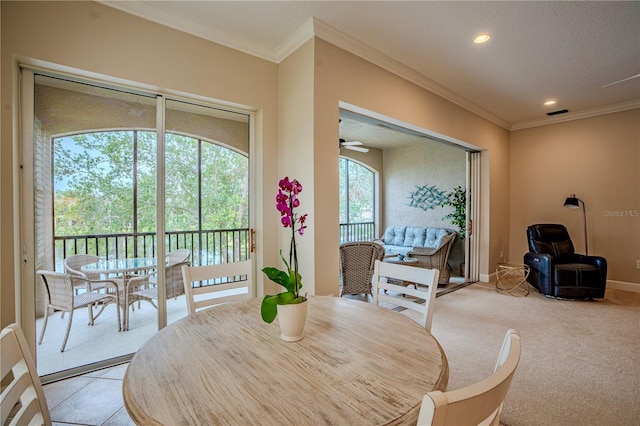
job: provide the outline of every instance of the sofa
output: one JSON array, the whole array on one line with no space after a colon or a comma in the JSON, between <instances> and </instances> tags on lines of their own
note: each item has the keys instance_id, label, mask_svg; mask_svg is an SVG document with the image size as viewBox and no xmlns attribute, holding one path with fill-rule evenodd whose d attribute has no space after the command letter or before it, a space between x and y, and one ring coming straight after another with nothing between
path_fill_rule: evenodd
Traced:
<instances>
[{"instance_id":1,"label":"sofa","mask_svg":"<svg viewBox=\"0 0 640 426\"><path fill-rule=\"evenodd\" d=\"M385 232L382 239L375 241L380 243L385 250L385 257L401 255L418 260L415 266L431 269L438 269L440 272L438 284L445 285L449 283L450 275L448 264L448 259L450 251L456 236L456 232L443 228L396 226L389 226Z\"/></svg>"},{"instance_id":2,"label":"sofa","mask_svg":"<svg viewBox=\"0 0 640 426\"><path fill-rule=\"evenodd\" d=\"M430 249L437 249L441 245L443 238L455 232L444 228L424 227L396 226L389 226L385 231L384 236L375 242L382 244L385 250L385 256L396 255L400 254L405 256L416 247L422 247Z\"/></svg>"}]
</instances>

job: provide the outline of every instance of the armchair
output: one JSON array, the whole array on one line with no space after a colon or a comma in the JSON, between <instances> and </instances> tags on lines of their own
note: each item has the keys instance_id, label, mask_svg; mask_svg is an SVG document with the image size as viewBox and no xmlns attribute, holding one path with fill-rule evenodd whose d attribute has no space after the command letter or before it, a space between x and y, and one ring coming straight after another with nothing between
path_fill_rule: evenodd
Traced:
<instances>
[{"instance_id":1,"label":"armchair","mask_svg":"<svg viewBox=\"0 0 640 426\"><path fill-rule=\"evenodd\" d=\"M597 256L588 256L575 253L572 241L565 226L560 224L536 224L527 227L527 238L530 252L524 255L524 263L529 266L530 272L527 281L542 293L551 297L573 299L586 299L603 298L605 294L607 267L607 262L605 258Z\"/></svg>"}]
</instances>

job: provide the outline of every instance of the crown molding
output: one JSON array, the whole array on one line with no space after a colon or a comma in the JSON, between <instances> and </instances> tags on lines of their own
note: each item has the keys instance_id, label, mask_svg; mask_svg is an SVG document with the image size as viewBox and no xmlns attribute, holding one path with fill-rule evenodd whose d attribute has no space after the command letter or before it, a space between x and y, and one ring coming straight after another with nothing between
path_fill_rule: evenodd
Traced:
<instances>
[{"instance_id":1,"label":"crown molding","mask_svg":"<svg viewBox=\"0 0 640 426\"><path fill-rule=\"evenodd\" d=\"M509 131L525 129L623 111L640 107L640 99L610 106L565 114L542 119L516 123L510 123L445 87L375 49L345 34L314 17L310 18L283 42L277 49L273 50L214 29L187 19L172 14L160 8L151 6L144 2L135 2L112 0L97 0L101 4L121 11L221 45L275 63L279 63L313 37L318 37L340 48L415 84Z\"/></svg>"},{"instance_id":2,"label":"crown molding","mask_svg":"<svg viewBox=\"0 0 640 426\"><path fill-rule=\"evenodd\" d=\"M275 54L276 62L279 63L315 36L314 25L314 18L312 17L307 19L303 25L302 25L283 42L277 49Z\"/></svg>"},{"instance_id":3,"label":"crown molding","mask_svg":"<svg viewBox=\"0 0 640 426\"><path fill-rule=\"evenodd\" d=\"M315 36L368 61L413 83L440 96L449 101L494 123L503 128L508 129L512 124L441 85L403 64L359 41L343 33L315 18L313 20Z\"/></svg>"},{"instance_id":4,"label":"crown molding","mask_svg":"<svg viewBox=\"0 0 640 426\"><path fill-rule=\"evenodd\" d=\"M524 122L514 124L509 130L512 131L548 125L587 118L629 110L633 109L640 108L640 100L634 100L628 102L602 107L582 111L572 112L544 119Z\"/></svg>"},{"instance_id":5,"label":"crown molding","mask_svg":"<svg viewBox=\"0 0 640 426\"><path fill-rule=\"evenodd\" d=\"M214 29L205 25L200 24L188 19L182 18L164 10L160 7L152 6L144 2L136 2L112 0L98 0L98 2L107 6L121 11L162 25L227 47L272 62L278 62L276 56L276 52L273 50Z\"/></svg>"}]
</instances>

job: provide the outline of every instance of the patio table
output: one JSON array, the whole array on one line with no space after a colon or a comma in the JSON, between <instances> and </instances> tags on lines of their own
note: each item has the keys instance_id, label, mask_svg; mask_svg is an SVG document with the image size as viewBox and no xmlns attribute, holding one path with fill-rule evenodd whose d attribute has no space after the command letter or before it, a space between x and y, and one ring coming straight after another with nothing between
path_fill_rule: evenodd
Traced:
<instances>
[{"instance_id":1,"label":"patio table","mask_svg":"<svg viewBox=\"0 0 640 426\"><path fill-rule=\"evenodd\" d=\"M157 265L157 258L124 258L122 259L117 259L101 260L97 262L87 264L82 266L81 270L86 273L96 273L104 275L108 277L118 276L122 281L117 281L119 289L118 290L121 294L121 308L123 309L122 330L126 332L128 323L128 295L129 291L128 288L129 274L145 270L155 269Z\"/></svg>"}]
</instances>

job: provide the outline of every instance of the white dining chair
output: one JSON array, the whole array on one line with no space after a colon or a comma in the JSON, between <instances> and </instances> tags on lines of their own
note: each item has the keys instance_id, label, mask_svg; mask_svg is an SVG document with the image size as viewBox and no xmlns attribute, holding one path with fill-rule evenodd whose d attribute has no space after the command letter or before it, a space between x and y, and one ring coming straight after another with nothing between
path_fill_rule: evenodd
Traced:
<instances>
[{"instance_id":1,"label":"white dining chair","mask_svg":"<svg viewBox=\"0 0 640 426\"><path fill-rule=\"evenodd\" d=\"M439 275L438 269L429 269L376 260L374 265L373 286L373 303L382 306L390 305L394 308L404 308L418 314L419 318L412 315L407 315L427 330L431 330L433 310ZM415 289L409 286L415 283Z\"/></svg>"},{"instance_id":2,"label":"white dining chair","mask_svg":"<svg viewBox=\"0 0 640 426\"><path fill-rule=\"evenodd\" d=\"M437 426L454 425L499 425L504 401L521 357L521 342L519 333L515 330L509 329L506 334L503 343L493 374L481 381L460 389L445 392L433 391L426 394L423 399L417 425L422 426L433 425Z\"/></svg>"},{"instance_id":3,"label":"white dining chair","mask_svg":"<svg viewBox=\"0 0 640 426\"><path fill-rule=\"evenodd\" d=\"M247 261L201 266L183 266L182 268L188 314L192 314L198 310L219 304L251 298L252 294L252 280L251 261Z\"/></svg>"},{"instance_id":4,"label":"white dining chair","mask_svg":"<svg viewBox=\"0 0 640 426\"><path fill-rule=\"evenodd\" d=\"M0 365L2 386L0 415L1 414L0 424L25 425L52 425L50 415L42 386L37 372L35 363L29 349L23 332L19 325L14 323L9 325L2 330L0 337L0 345L1 361Z\"/></svg>"}]
</instances>

